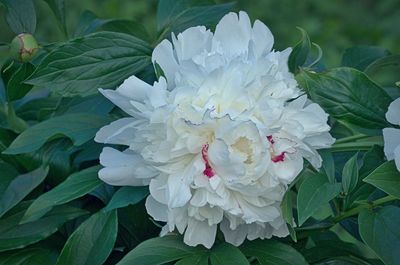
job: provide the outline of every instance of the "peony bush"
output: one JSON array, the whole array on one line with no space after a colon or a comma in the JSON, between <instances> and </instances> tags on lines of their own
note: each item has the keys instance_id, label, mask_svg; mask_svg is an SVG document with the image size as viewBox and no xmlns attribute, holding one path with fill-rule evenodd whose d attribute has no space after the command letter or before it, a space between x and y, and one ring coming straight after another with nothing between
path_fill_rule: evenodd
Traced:
<instances>
[{"instance_id":1,"label":"peony bush","mask_svg":"<svg viewBox=\"0 0 400 265\"><path fill-rule=\"evenodd\" d=\"M101 19L84 12L77 29L66 29L64 1L46 1L66 36L74 36L61 43L38 42L35 38L36 15L31 1L4 1L7 22L16 35L10 46L9 58L1 68L0 91L0 264L117 265L176 265L363 264L400 264L400 207L400 89L395 81L388 87L371 79L371 75L399 65L400 57L378 47L364 46L350 48L344 52L341 66L328 70L322 62L322 50L301 28L302 39L291 48L279 51L274 48L274 37L267 25L251 18L245 11L233 12L234 4L214 4L210 1L160 0L158 4L156 33L149 33L140 25L129 20Z\"/></svg>"}]
</instances>

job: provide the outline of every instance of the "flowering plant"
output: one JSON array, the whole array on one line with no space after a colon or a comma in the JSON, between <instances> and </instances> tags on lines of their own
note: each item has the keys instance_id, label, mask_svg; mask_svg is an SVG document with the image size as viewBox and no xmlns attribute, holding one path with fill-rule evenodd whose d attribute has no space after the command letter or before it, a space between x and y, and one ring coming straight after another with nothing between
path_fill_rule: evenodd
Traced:
<instances>
[{"instance_id":1,"label":"flowering plant","mask_svg":"<svg viewBox=\"0 0 400 265\"><path fill-rule=\"evenodd\" d=\"M301 29L302 39L294 47L279 51L274 48L274 38L269 28L259 20L252 21L246 12L231 12L232 4L213 5L200 2L160 0L158 4L158 35L152 39L146 31L131 21L98 19L92 13L85 13L73 39L59 44L39 45L34 36L36 15L33 7L29 16L23 15L19 1L1 1L7 7L7 21L17 36L11 43L9 60L4 64L0 81L0 167L3 175L0 181L0 264L76 264L142 264L214 265L235 264L399 264L400 232L396 222L400 220L398 201L400 197L400 94L398 88L382 86L371 80L368 74L378 72L385 66L399 64L399 57L376 47L363 46L347 49L341 67L327 70L321 62L321 48L312 42L305 31ZM62 1L46 1L57 17L62 31L68 35Z\"/></svg>"}]
</instances>

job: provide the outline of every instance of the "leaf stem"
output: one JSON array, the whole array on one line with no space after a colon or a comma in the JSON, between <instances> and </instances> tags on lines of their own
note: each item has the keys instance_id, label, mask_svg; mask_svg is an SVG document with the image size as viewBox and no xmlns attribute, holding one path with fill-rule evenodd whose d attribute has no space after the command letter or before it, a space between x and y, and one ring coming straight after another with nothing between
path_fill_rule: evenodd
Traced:
<instances>
[{"instance_id":1,"label":"leaf stem","mask_svg":"<svg viewBox=\"0 0 400 265\"><path fill-rule=\"evenodd\" d=\"M360 205L345 212L333 218L332 221L335 223L337 223L349 217L356 215L365 209L372 209L382 204L392 201L396 200L397 198L391 195L388 195L388 196L378 199L369 203Z\"/></svg>"}]
</instances>

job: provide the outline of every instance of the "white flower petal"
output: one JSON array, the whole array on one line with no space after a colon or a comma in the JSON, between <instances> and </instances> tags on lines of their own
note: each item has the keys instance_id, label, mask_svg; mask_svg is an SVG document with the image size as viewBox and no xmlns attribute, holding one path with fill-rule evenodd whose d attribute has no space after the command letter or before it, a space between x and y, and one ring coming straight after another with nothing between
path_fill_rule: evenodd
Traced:
<instances>
[{"instance_id":1,"label":"white flower petal","mask_svg":"<svg viewBox=\"0 0 400 265\"><path fill-rule=\"evenodd\" d=\"M274 38L271 32L267 26L265 24L258 20L256 20L253 26L252 34L252 38L254 47L254 52L256 56L256 57L260 57L271 51L272 48L274 43Z\"/></svg>"},{"instance_id":2,"label":"white flower petal","mask_svg":"<svg viewBox=\"0 0 400 265\"><path fill-rule=\"evenodd\" d=\"M213 34L203 26L189 28L182 32L177 35L177 39L173 34L173 38L172 38L177 57L179 61L191 60L195 56L205 51L209 51L211 48L211 41Z\"/></svg>"},{"instance_id":3,"label":"white flower petal","mask_svg":"<svg viewBox=\"0 0 400 265\"><path fill-rule=\"evenodd\" d=\"M386 156L388 160L393 160L395 157L394 151L400 144L400 129L388 128L384 128L383 130L384 144L384 151Z\"/></svg>"},{"instance_id":4,"label":"white flower petal","mask_svg":"<svg viewBox=\"0 0 400 265\"><path fill-rule=\"evenodd\" d=\"M94 140L99 143L114 144L120 144L130 146L132 138L136 130L135 126L139 123L135 118L122 118L111 123L103 127L97 132Z\"/></svg>"},{"instance_id":5,"label":"white flower petal","mask_svg":"<svg viewBox=\"0 0 400 265\"><path fill-rule=\"evenodd\" d=\"M231 57L239 55L248 52L249 42L251 37L252 31L249 16L244 12L240 12L239 16L235 13L230 13L224 16L218 24L217 24L213 40L213 49L217 51L219 44L222 51L227 55L225 56Z\"/></svg>"},{"instance_id":6,"label":"white flower petal","mask_svg":"<svg viewBox=\"0 0 400 265\"><path fill-rule=\"evenodd\" d=\"M191 194L190 187L185 183L184 178L181 174L175 174L169 176L167 184L168 186L169 195L169 199L168 204L170 208L175 208L184 206L190 199L191 198Z\"/></svg>"},{"instance_id":7,"label":"white flower petal","mask_svg":"<svg viewBox=\"0 0 400 265\"><path fill-rule=\"evenodd\" d=\"M396 166L398 171L400 171L400 145L398 145L394 151L394 157L396 158L394 158Z\"/></svg>"},{"instance_id":8,"label":"white flower petal","mask_svg":"<svg viewBox=\"0 0 400 265\"><path fill-rule=\"evenodd\" d=\"M178 64L175 58L173 48L171 42L167 40L164 40L156 46L153 51L152 56L152 61L155 65L156 62L162 69L165 75L168 82L168 86L170 90L174 85L175 83L175 75L178 70Z\"/></svg>"},{"instance_id":9,"label":"white flower petal","mask_svg":"<svg viewBox=\"0 0 400 265\"><path fill-rule=\"evenodd\" d=\"M109 147L105 147L102 152L100 156L100 163L105 167L99 171L99 178L105 182L111 185L120 186L139 186L148 185L150 181L149 179L157 175L158 173L157 171L148 166L140 155L134 154L123 153L115 149Z\"/></svg>"},{"instance_id":10,"label":"white flower petal","mask_svg":"<svg viewBox=\"0 0 400 265\"><path fill-rule=\"evenodd\" d=\"M233 230L229 227L229 223L227 219L225 219L221 222L220 226L220 230L223 232L225 240L225 241L235 246L237 246L241 245L244 241L247 235L247 227L248 226L242 225Z\"/></svg>"},{"instance_id":11,"label":"white flower petal","mask_svg":"<svg viewBox=\"0 0 400 265\"><path fill-rule=\"evenodd\" d=\"M127 79L118 87L116 91L122 95L128 98L133 99L137 101L144 101L146 97L146 94L149 89L151 89L151 86L145 82L135 76L132 76Z\"/></svg>"},{"instance_id":12,"label":"white flower petal","mask_svg":"<svg viewBox=\"0 0 400 265\"><path fill-rule=\"evenodd\" d=\"M150 195L149 195L146 200L145 205L147 211L149 215L151 215L154 220L158 221L167 222L168 220L168 209L166 205L160 203L156 200Z\"/></svg>"},{"instance_id":13,"label":"white flower petal","mask_svg":"<svg viewBox=\"0 0 400 265\"><path fill-rule=\"evenodd\" d=\"M185 230L184 241L185 243L190 246L196 246L200 244L206 247L207 248L211 248L214 243L216 234L217 226L218 225L215 225L209 226L207 222L208 221L198 221L194 219L190 218L188 223L186 231Z\"/></svg>"},{"instance_id":14,"label":"white flower petal","mask_svg":"<svg viewBox=\"0 0 400 265\"><path fill-rule=\"evenodd\" d=\"M400 125L400 98L398 98L395 100L389 105L388 110L386 114L386 117L387 121L395 125Z\"/></svg>"}]
</instances>

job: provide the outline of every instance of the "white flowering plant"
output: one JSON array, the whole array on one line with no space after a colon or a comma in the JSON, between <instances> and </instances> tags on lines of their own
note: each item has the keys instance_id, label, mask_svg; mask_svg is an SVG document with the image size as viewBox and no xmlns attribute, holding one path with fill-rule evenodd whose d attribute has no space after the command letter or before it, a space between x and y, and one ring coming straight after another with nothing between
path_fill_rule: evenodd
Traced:
<instances>
[{"instance_id":1,"label":"white flowering plant","mask_svg":"<svg viewBox=\"0 0 400 265\"><path fill-rule=\"evenodd\" d=\"M214 4L210 1L159 0L157 15L158 32L151 34L134 21L99 18L88 12L83 14L72 38L60 43L38 43L35 38L36 13L31 1L0 1L6 8L6 18L10 27L17 35L10 45L10 57L2 67L0 83L0 264L117 265L176 265L363 264L399 264L400 242L400 90L393 81L389 87L371 79L376 73L400 65L400 57L378 47L362 46L348 49L344 53L341 66L327 70L321 61L322 49L301 29L302 39L296 44L284 50L275 49L273 30L261 21L251 19L245 11L233 12L234 4ZM68 36L73 30L66 27L64 1L46 1L53 12L62 31Z\"/></svg>"}]
</instances>

